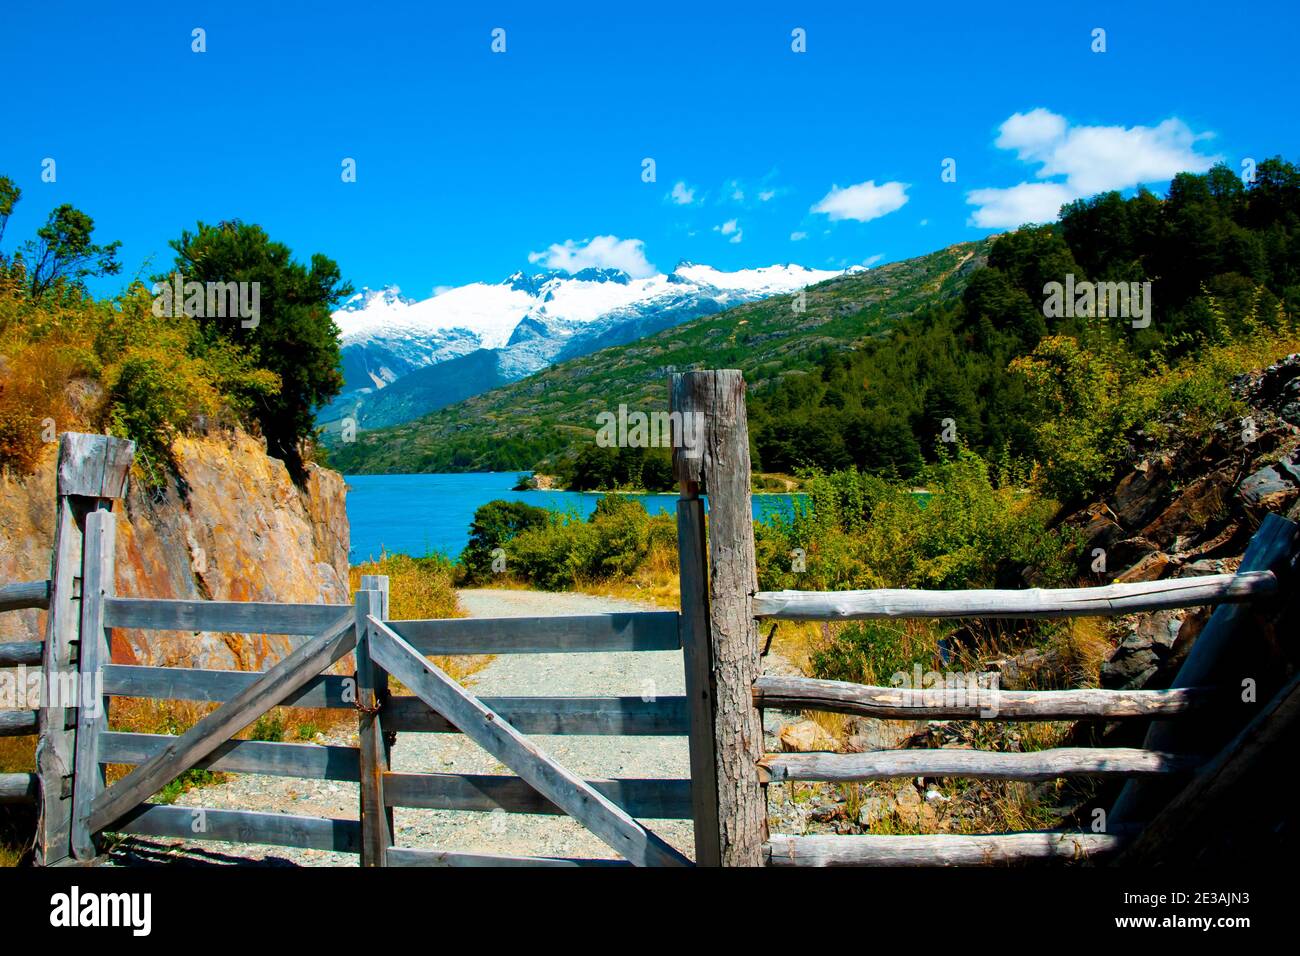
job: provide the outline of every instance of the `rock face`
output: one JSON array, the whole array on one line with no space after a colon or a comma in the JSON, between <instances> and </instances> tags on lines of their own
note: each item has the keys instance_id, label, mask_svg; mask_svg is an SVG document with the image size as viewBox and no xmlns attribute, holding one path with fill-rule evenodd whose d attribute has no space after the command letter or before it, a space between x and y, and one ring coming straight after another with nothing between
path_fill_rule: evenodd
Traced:
<instances>
[{"instance_id":1,"label":"rock face","mask_svg":"<svg viewBox=\"0 0 1300 956\"><path fill-rule=\"evenodd\" d=\"M347 603L349 533L342 476L312 465L304 488L296 488L282 462L268 457L259 441L239 433L178 439L173 448L176 470L158 490L133 480L126 499L117 505L116 587L118 596L307 603ZM35 473L22 479L0 478L0 581L24 581L48 578L53 531L57 445L51 445ZM113 657L116 663L260 669L278 660L297 640L280 636L120 630L114 632ZM0 640L42 640L45 612L28 611L0 615Z\"/></svg>"},{"instance_id":2,"label":"rock face","mask_svg":"<svg viewBox=\"0 0 1300 956\"><path fill-rule=\"evenodd\" d=\"M1232 383L1233 392L1249 409L1243 418L1218 425L1202 444L1150 452L1118 483L1105 502L1095 502L1064 519L1078 534L1081 545L1080 570L1099 581L1134 582L1235 571L1248 540L1268 512L1282 513L1293 520L1300 518L1300 355L1291 355L1262 371L1240 377ZM1115 688L1165 687L1210 614L1206 608L1196 610L1135 615L1125 621L1119 643L1100 672L1103 686Z\"/></svg>"}]
</instances>

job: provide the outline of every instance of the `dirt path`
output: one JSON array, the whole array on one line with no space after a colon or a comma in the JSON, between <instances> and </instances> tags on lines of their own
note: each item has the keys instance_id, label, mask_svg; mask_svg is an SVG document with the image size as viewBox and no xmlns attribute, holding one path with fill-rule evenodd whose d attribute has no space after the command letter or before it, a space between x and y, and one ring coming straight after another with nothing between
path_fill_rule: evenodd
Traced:
<instances>
[{"instance_id":1,"label":"dirt path","mask_svg":"<svg viewBox=\"0 0 1300 956\"><path fill-rule=\"evenodd\" d=\"M476 694L487 696L561 696L678 695L684 693L681 652L659 652L519 655L499 656L467 682ZM410 847L519 855L612 857L613 851L570 818L541 815L400 809L395 810L396 844ZM538 736L531 739L567 768L585 777L688 777L687 741L682 737ZM357 789L355 784L242 774L221 785L191 790L177 804L358 819ZM141 863L184 860L234 863L258 861L271 865L357 865L352 854L226 843L189 844L168 840L131 840L115 854L122 862ZM482 589L459 591L461 605L471 617L553 616L656 609L636 602L581 594ZM393 770L407 772L510 773L503 765L459 734L400 734L393 751ZM693 852L690 820L654 820L646 824L689 856Z\"/></svg>"}]
</instances>

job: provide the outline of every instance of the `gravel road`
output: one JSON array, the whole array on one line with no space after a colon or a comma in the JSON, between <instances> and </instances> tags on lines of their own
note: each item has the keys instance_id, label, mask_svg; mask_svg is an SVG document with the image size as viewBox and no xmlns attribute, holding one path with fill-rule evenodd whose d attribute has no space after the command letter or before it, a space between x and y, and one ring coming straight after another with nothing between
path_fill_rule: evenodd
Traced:
<instances>
[{"instance_id":1,"label":"gravel road","mask_svg":"<svg viewBox=\"0 0 1300 956\"><path fill-rule=\"evenodd\" d=\"M485 696L559 696L678 695L684 693L681 653L666 652L501 655L467 681L474 693ZM521 855L612 857L615 852L570 817L544 815L400 809L395 810L396 844L407 847ZM533 742L567 768L583 777L688 777L688 755L685 737L535 736ZM358 819L357 789L354 784L241 774L226 783L190 790L176 804ZM158 862L260 863L264 865L356 865L355 855L310 850L227 843L190 844L180 840L130 839L113 854L118 862L137 865ZM637 602L573 593L479 589L458 591L461 605L472 618L606 613L657 609ZM395 772L511 773L502 764L459 734L400 734L392 752ZM645 824L689 856L693 854L690 820L653 820ZM356 743L354 737L330 743Z\"/></svg>"}]
</instances>

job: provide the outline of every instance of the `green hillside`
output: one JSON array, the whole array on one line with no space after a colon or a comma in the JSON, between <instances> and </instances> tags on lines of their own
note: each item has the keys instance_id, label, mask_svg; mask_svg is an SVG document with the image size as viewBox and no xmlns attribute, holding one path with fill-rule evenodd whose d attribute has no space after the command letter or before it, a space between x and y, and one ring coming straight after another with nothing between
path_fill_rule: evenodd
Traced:
<instances>
[{"instance_id":1,"label":"green hillside","mask_svg":"<svg viewBox=\"0 0 1300 956\"><path fill-rule=\"evenodd\" d=\"M668 372L700 368L741 368L752 387L764 387L795 371L807 370L827 349L848 350L888 330L919 307L960 295L973 272L985 264L993 237L978 242L958 244L927 255L836 278L806 289L805 309L797 312L793 296L782 296L693 320L637 341L555 365L535 375L404 424L357 434L355 442L330 447L330 464L346 473L432 472L529 469L593 441L598 413L626 403L630 409L661 410L666 402Z\"/></svg>"}]
</instances>

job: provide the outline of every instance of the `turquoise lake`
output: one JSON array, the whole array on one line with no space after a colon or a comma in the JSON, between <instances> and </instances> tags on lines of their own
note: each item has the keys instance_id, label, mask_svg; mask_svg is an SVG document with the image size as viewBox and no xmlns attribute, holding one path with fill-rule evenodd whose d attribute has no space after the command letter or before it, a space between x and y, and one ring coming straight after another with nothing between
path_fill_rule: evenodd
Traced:
<instances>
[{"instance_id":1,"label":"turquoise lake","mask_svg":"<svg viewBox=\"0 0 1300 956\"><path fill-rule=\"evenodd\" d=\"M385 475L345 475L348 486L347 509L351 532L350 560L355 564L387 552L419 556L440 552L455 559L467 543L469 527L476 509L489 500L500 499L518 501L585 518L591 514L604 493L557 491L513 491L519 472ZM753 515L759 519L773 512L792 513L796 496L775 494L753 496ZM631 496L640 500L651 514L675 512L676 494L648 494Z\"/></svg>"}]
</instances>

